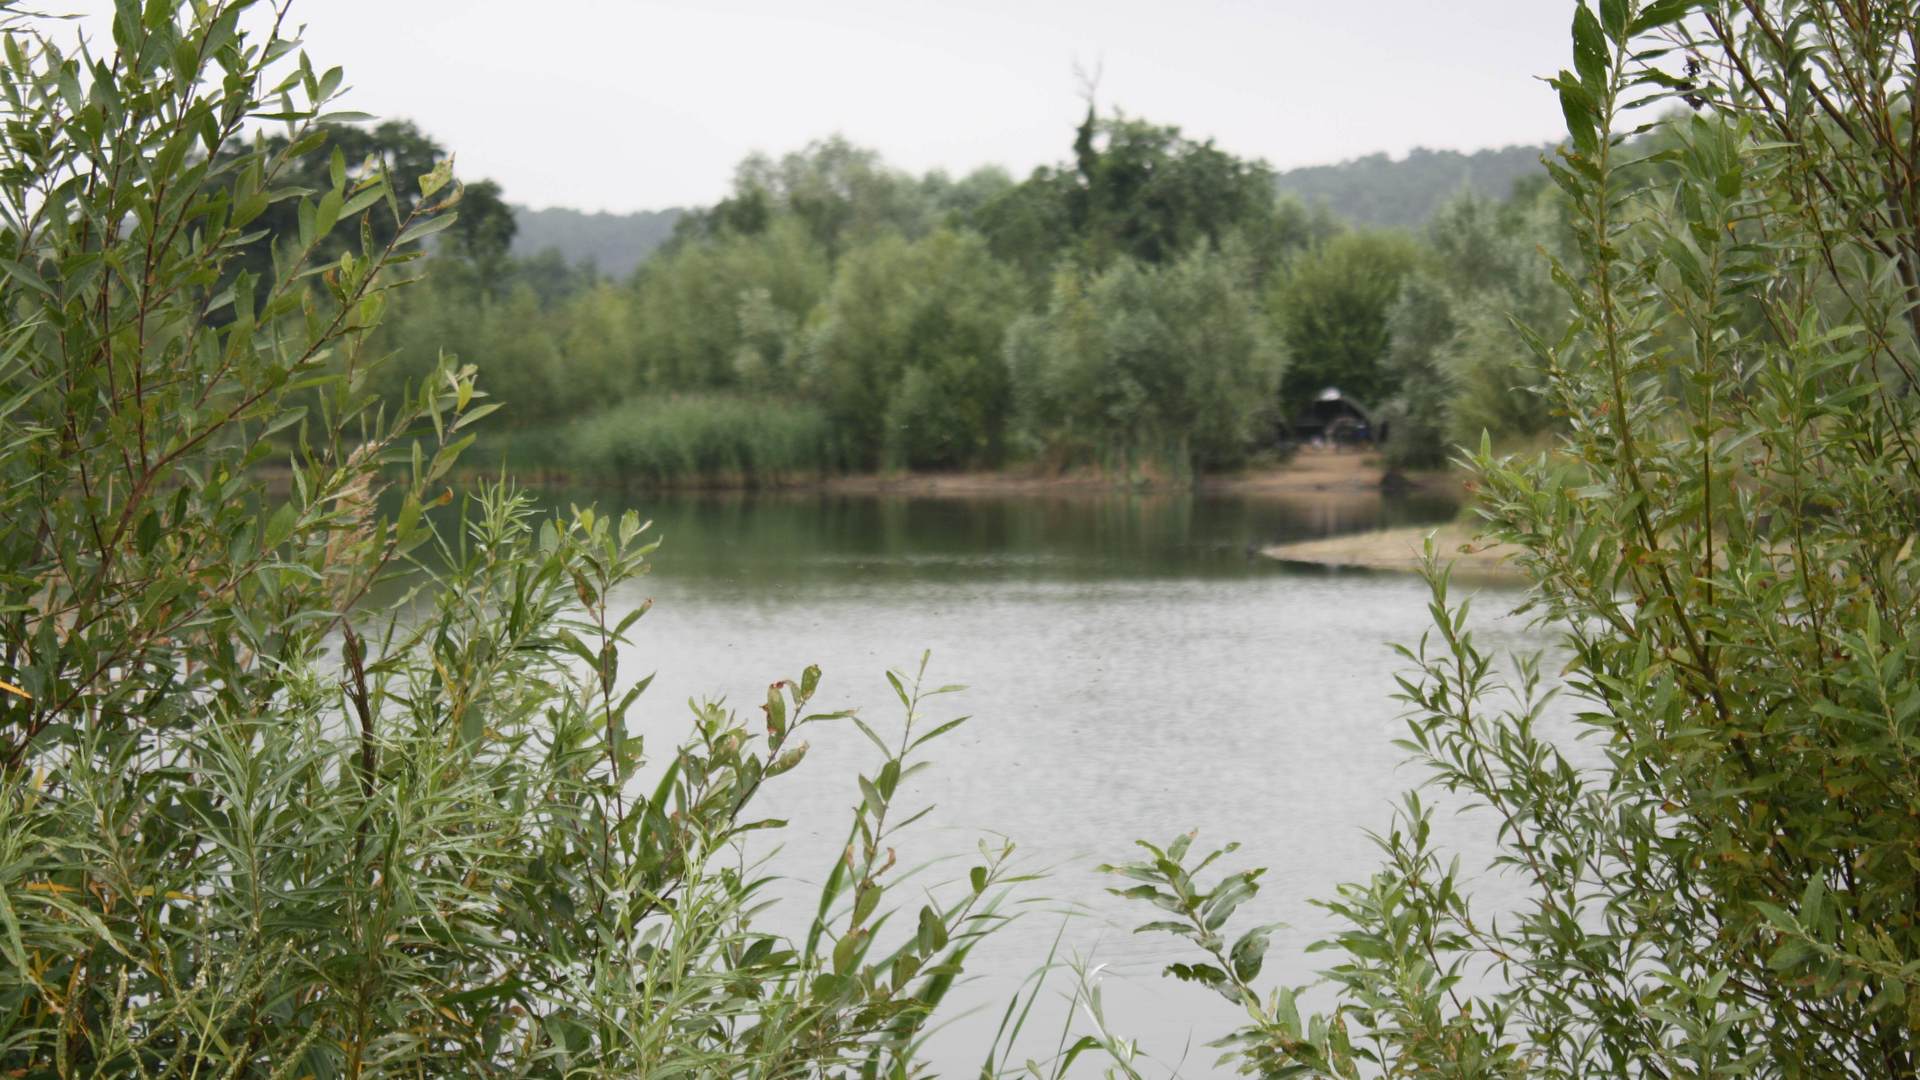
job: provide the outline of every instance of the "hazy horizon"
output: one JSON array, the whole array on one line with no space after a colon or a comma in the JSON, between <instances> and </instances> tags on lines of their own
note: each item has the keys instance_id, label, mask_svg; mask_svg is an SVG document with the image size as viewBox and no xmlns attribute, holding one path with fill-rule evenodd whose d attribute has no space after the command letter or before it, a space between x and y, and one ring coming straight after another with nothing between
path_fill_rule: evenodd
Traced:
<instances>
[{"instance_id":1,"label":"hazy horizon","mask_svg":"<svg viewBox=\"0 0 1920 1080\"><path fill-rule=\"evenodd\" d=\"M1398 154L1380 150L1322 162L1307 162L1275 170L1282 174L1298 170L1339 166L1382 154L1395 163L1405 162L1414 153L1456 153L1466 156L1485 151L1498 151L1518 147L1549 146L1556 142L1552 137L1465 148L1416 146ZM588 216L622 216L669 211L689 211L709 207L728 194L724 186L708 198L690 202L616 209L588 208L556 203L541 204L514 197L511 191L506 192L505 200L515 207L531 211L572 211ZM1002 165L998 162L984 161L964 170L946 169L948 173L957 178L974 169ZM788 152L802 150L807 143L798 143L790 147L760 151L776 158ZM1025 179L1030 170L1008 170L1014 182ZM886 164L898 168L898 163L888 159ZM822 138L842 133L829 133ZM466 179L481 178L476 174Z\"/></svg>"},{"instance_id":2,"label":"hazy horizon","mask_svg":"<svg viewBox=\"0 0 1920 1080\"><path fill-rule=\"evenodd\" d=\"M965 0L910 7L871 0L831 0L804 11L767 0L722 0L704 4L553 0L533 19L503 0L477 0L452 18L424 5L360 0L298 0L291 9L317 66L344 66L350 90L342 106L415 124L458 155L463 177L495 179L513 204L620 213L710 204L725 195L736 163L751 152L779 155L837 133L911 173L1001 165L1016 177L1067 156L1074 127L1085 113L1080 73L1097 71L1099 107L1168 124L1284 170L1385 153L1397 161L1416 148L1464 152L1554 141L1563 129L1556 99L1537 78L1565 63L1569 5L1537 0L1485 0L1459 5L1380 0L1328 10L1304 0L1214 0L1182 5L1064 0L1028 9L1004 0ZM92 36L103 42L109 0L69 0Z\"/></svg>"}]
</instances>

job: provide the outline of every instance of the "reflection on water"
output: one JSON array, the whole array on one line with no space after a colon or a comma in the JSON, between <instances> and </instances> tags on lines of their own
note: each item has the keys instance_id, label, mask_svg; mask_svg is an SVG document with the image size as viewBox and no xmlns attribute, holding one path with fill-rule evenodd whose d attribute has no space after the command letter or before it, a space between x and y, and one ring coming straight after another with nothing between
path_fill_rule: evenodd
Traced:
<instances>
[{"instance_id":1,"label":"reflection on water","mask_svg":"<svg viewBox=\"0 0 1920 1080\"><path fill-rule=\"evenodd\" d=\"M1048 897L973 957L978 976L955 995L981 1011L936 1036L930 1052L943 1075L973 1075L1009 994L1044 958L1070 905L1086 911L1066 927L1061 949L1099 964L1113 1022L1186 1076L1209 1076L1216 1052L1200 1046L1234 1026L1233 1010L1212 994L1158 976L1179 951L1163 940L1130 933L1148 912L1117 906L1092 866L1129 857L1131 841L1199 830L1201 843L1243 842L1246 861L1270 867L1263 893L1242 918L1290 924L1275 937L1266 978L1295 984L1310 980L1314 961L1302 951L1330 927L1310 901L1374 865L1365 829L1384 826L1396 795L1422 778L1401 766L1390 641L1414 641L1424 629L1426 586L1409 576L1300 572L1249 554L1269 542L1452 517L1444 500L1387 501L1369 494L1294 499L1160 497L956 499L765 496L630 499L664 539L655 573L633 586L628 602L657 598L621 668L660 674L635 714L652 746L680 737L688 698L721 697L751 709L770 682L816 662L826 670L821 706L854 707L879 726L895 724L898 710L882 674L933 651L933 680L969 684L937 717L964 711L974 719L938 746L933 770L915 779L910 790L939 809L903 840L902 865L971 853L979 836L1012 837L1029 866L1054 868L1032 895ZM809 761L770 790L769 815L790 819L773 862L802 906L844 843L855 769L872 762L873 748L849 727L815 733ZM1064 1010L1044 996L1025 1053L1045 1058ZM930 887L965 877L966 860L933 864L919 879ZM1522 628L1492 620L1482 629L1520 647L1532 639ZM1478 834L1460 838L1470 860L1488 850ZM626 508L601 495L601 509Z\"/></svg>"},{"instance_id":2,"label":"reflection on water","mask_svg":"<svg viewBox=\"0 0 1920 1080\"><path fill-rule=\"evenodd\" d=\"M655 522L655 534L665 540L656 573L678 582L701 581L708 588L774 591L897 583L1241 577L1274 571L1252 553L1263 545L1397 525L1445 522L1458 507L1446 496L1418 495L1389 499L1367 492L1260 498L1200 498L1178 495L967 498L728 493L630 498L624 502ZM556 501L611 502L604 494Z\"/></svg>"}]
</instances>

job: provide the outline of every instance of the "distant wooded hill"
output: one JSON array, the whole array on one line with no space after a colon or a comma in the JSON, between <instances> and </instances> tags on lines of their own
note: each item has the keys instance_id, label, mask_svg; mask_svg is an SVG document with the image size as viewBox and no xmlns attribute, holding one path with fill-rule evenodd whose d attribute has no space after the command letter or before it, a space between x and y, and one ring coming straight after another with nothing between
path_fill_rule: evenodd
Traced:
<instances>
[{"instance_id":1,"label":"distant wooded hill","mask_svg":"<svg viewBox=\"0 0 1920 1080\"><path fill-rule=\"evenodd\" d=\"M1550 149L1544 146L1516 146L1465 153L1414 148L1406 158L1396 161L1380 153L1332 165L1297 168L1280 174L1276 186L1310 204L1322 204L1337 216L1355 224L1383 227L1415 227L1425 223L1443 201L1467 187L1480 195L1504 200L1518 179L1544 174L1539 158Z\"/></svg>"},{"instance_id":2,"label":"distant wooded hill","mask_svg":"<svg viewBox=\"0 0 1920 1080\"><path fill-rule=\"evenodd\" d=\"M670 237L684 211L678 208L622 214L585 212L562 208L535 210L515 206L514 211L517 228L511 251L518 256L534 255L550 249L558 251L570 264L592 263L602 275L624 279L637 265Z\"/></svg>"},{"instance_id":3,"label":"distant wooded hill","mask_svg":"<svg viewBox=\"0 0 1920 1080\"><path fill-rule=\"evenodd\" d=\"M1515 146L1463 154L1457 151L1416 149L1398 161L1380 153L1333 165L1303 167L1278 174L1277 187L1354 224L1381 227L1418 227L1426 222L1443 201L1465 188L1492 198L1506 198L1518 179L1541 174L1542 146ZM668 238L685 211L679 208L623 214L585 212L562 208L537 210L514 208L518 230L512 245L513 254L525 256L556 249L569 264L592 263L602 275L623 279Z\"/></svg>"}]
</instances>

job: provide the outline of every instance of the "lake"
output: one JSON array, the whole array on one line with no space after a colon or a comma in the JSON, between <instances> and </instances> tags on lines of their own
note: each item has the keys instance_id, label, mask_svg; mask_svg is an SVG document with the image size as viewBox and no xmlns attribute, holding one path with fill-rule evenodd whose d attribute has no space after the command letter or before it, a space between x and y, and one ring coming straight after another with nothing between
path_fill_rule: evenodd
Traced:
<instances>
[{"instance_id":1,"label":"lake","mask_svg":"<svg viewBox=\"0 0 1920 1080\"><path fill-rule=\"evenodd\" d=\"M764 700L767 684L817 663L825 670L818 705L855 708L881 730L897 730L900 712L883 672L912 666L930 649L930 682L967 684L965 693L938 699L930 720L970 714L970 723L934 744L934 767L905 785L898 806L938 805L900 844L903 866L972 853L981 836L1014 840L1023 865L1051 872L1027 890L1022 917L974 953L974 977L949 1002L977 1010L936 1035L928 1053L944 1075L975 1075L1006 1000L1060 940L1060 954L1098 966L1112 1024L1181 1076L1212 1076L1216 1052L1201 1045L1233 1027L1236 1010L1213 994L1159 976L1167 961L1190 958L1170 939L1131 933L1153 909L1109 898L1095 864L1130 858L1132 841L1198 830L1197 846L1242 843L1229 865L1269 866L1262 893L1235 925L1279 919L1263 983L1310 982L1317 957L1303 953L1331 924L1309 901L1371 871L1376 859L1365 829L1386 827L1399 792L1423 779L1391 742L1404 732L1392 676L1404 667L1388 643L1416 641L1426 624L1427 587L1414 576L1331 572L1282 565L1253 554L1263 544L1385 526L1447 521L1457 510L1447 499L1350 493L1280 497L1109 496L964 498L804 495L622 496L558 494L552 499L639 510L663 541L653 573L633 586L627 604L653 597L622 671L659 673L634 716L654 749L682 736L689 698L723 697L746 713ZM790 820L773 865L791 878L795 927L845 839L856 766L873 761L875 749L848 725L813 732L808 762L769 787L764 812ZM1501 649L1530 647L1545 639L1505 612L1519 594L1484 589L1478 633ZM1018 1056L1050 1056L1073 978L1064 972L1048 983ZM1488 829L1449 825L1470 866L1491 851ZM922 871L928 886L963 880L970 862L960 857Z\"/></svg>"}]
</instances>

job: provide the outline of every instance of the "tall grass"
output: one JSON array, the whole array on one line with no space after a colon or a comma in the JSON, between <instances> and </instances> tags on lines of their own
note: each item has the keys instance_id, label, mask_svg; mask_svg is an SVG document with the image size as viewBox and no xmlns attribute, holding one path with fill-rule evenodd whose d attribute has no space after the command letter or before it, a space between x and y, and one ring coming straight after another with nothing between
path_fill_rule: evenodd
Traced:
<instances>
[{"instance_id":1,"label":"tall grass","mask_svg":"<svg viewBox=\"0 0 1920 1080\"><path fill-rule=\"evenodd\" d=\"M832 425L823 411L808 403L718 395L681 395L635 399L562 427L524 430L503 441L511 467L561 471L575 478L646 487L768 487L817 477L839 469L844 461Z\"/></svg>"}]
</instances>

